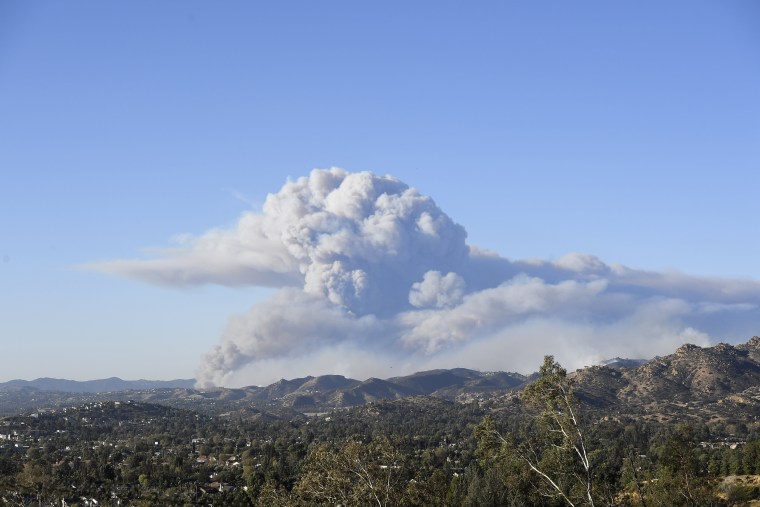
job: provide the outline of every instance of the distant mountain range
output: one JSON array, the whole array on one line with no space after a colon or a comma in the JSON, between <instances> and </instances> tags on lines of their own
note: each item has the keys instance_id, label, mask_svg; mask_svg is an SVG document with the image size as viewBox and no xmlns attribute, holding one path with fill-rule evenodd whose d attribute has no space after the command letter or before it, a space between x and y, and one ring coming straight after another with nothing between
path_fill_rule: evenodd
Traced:
<instances>
[{"instance_id":1,"label":"distant mountain range","mask_svg":"<svg viewBox=\"0 0 760 507\"><path fill-rule=\"evenodd\" d=\"M126 381L116 378L83 382L48 378L31 381L16 380L0 384L0 416L98 401L132 400L169 405L175 407L217 413L241 411L265 412L272 414L314 413L361 405L380 400L392 400L417 396L429 396L454 401L467 401L478 398L483 399L502 394L525 384L530 378L517 373L491 372L486 373L462 368L427 371L388 379L371 378L361 381L338 375L311 376L287 380L283 379L266 387L252 386L235 389L226 388L194 389L193 379L170 381Z\"/></svg>"},{"instance_id":2,"label":"distant mountain range","mask_svg":"<svg viewBox=\"0 0 760 507\"><path fill-rule=\"evenodd\" d=\"M518 373L492 372L486 373L462 368L433 370L410 375L385 379L371 378L364 381L360 381L337 375L330 375L279 381L266 387L247 387L237 390L243 398L295 409L300 411L319 410L360 405L383 399L396 399L414 396L431 396L452 400L461 401L465 398L479 395L490 395L512 389L525 383L529 378Z\"/></svg>"},{"instance_id":3,"label":"distant mountain range","mask_svg":"<svg viewBox=\"0 0 760 507\"><path fill-rule=\"evenodd\" d=\"M107 400L135 400L219 414L241 413L288 417L298 414L318 413L380 401L425 396L457 402L478 401L513 406L520 403L519 391L536 377L506 372L483 372L457 368L434 370L386 379L371 378L364 381L333 375L282 380L265 387L251 386L237 389L221 388L196 390L192 379L168 381L126 381L116 378L83 382L54 379L38 379L34 381L13 381L0 384L0 415ZM747 422L760 420L760 337L754 337L746 343L734 346L724 343L704 348L687 343L670 355L647 361L616 358L605 363L571 372L577 397L589 409L611 414L630 414L654 420L730 420Z\"/></svg>"},{"instance_id":4,"label":"distant mountain range","mask_svg":"<svg viewBox=\"0 0 760 507\"><path fill-rule=\"evenodd\" d=\"M310 376L288 380L283 379L266 387L251 386L238 389L213 388L205 391L224 393L223 398L251 399L259 401L281 400L287 405L302 405L331 403L337 406L356 405L379 399L396 398L418 395L431 395L444 398L454 398L464 390L469 393L487 393L517 387L529 378L516 373L493 372L485 373L469 369L457 368L448 370L433 370L383 380L376 378L361 381L337 375ZM195 379L181 379L165 381L139 380L129 381L113 377L106 379L83 381L49 378L40 378L32 381L14 380L0 384L0 391L16 391L20 389L67 393L107 393L164 389L194 389Z\"/></svg>"},{"instance_id":5,"label":"distant mountain range","mask_svg":"<svg viewBox=\"0 0 760 507\"><path fill-rule=\"evenodd\" d=\"M615 369L624 369L637 367L642 365L650 361L649 359L625 359L616 357L611 359L602 361L599 365L604 366Z\"/></svg>"},{"instance_id":6,"label":"distant mountain range","mask_svg":"<svg viewBox=\"0 0 760 507\"><path fill-rule=\"evenodd\" d=\"M45 377L29 381L23 380L13 380L0 384L0 390L5 390L23 388L30 388L47 391L78 393L95 393L164 388L192 388L195 384L195 379L181 379L164 381L142 380L123 380L117 377L86 381L78 381Z\"/></svg>"}]
</instances>

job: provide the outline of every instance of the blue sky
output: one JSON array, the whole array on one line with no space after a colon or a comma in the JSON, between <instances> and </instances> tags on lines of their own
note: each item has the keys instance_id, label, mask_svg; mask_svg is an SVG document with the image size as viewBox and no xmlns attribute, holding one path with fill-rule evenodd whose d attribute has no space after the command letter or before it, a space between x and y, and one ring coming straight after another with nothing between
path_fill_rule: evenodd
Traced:
<instances>
[{"instance_id":1,"label":"blue sky","mask_svg":"<svg viewBox=\"0 0 760 507\"><path fill-rule=\"evenodd\" d=\"M244 211L260 208L269 193L316 168L335 167L393 175L433 199L439 208L468 231L468 243L493 250L506 258L555 260L570 252L583 252L633 268L760 281L757 195L760 190L760 7L755 1L593 2L381 2L108 2L8 1L0 4L0 341L0 380L49 376L85 379L108 376L161 378L192 377L201 355L220 338L231 316L272 295L273 288L207 286L178 288L158 286L78 268L91 262L144 257L146 248L166 247L174 236L233 226Z\"/></svg>"}]
</instances>

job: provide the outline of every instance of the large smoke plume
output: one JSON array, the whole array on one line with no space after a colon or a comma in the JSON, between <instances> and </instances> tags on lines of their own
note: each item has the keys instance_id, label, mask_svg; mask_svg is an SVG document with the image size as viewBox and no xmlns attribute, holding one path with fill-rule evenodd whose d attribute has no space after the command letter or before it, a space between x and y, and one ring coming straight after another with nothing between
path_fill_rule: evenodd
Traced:
<instances>
[{"instance_id":1,"label":"large smoke plume","mask_svg":"<svg viewBox=\"0 0 760 507\"><path fill-rule=\"evenodd\" d=\"M731 280L642 271L607 264L590 255L571 253L555 261L513 261L466 243L466 231L437 207L433 200L394 178L334 169L312 171L310 175L285 184L279 192L269 195L260 212L244 213L235 228L214 230L190 239L158 259L115 261L93 264L94 268L172 287L213 283L232 286L254 285L280 288L270 299L253 306L248 313L232 317L220 341L204 357L197 373L200 385L244 385L309 374L338 373L361 378L401 374L432 367L462 367L524 371L538 365L543 354L552 353L571 368L615 355L642 357L669 352L685 341L702 344L718 340L736 341L756 333L760 315L760 283L750 280Z\"/></svg>"}]
</instances>

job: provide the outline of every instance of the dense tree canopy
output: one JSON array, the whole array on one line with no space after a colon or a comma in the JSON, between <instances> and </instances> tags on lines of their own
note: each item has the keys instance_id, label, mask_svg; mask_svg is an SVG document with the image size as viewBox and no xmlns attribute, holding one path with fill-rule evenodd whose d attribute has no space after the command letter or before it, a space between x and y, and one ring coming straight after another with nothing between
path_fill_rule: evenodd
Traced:
<instances>
[{"instance_id":1,"label":"dense tree canopy","mask_svg":"<svg viewBox=\"0 0 760 507\"><path fill-rule=\"evenodd\" d=\"M265 417L260 414L229 413L213 416L151 404L106 402L0 420L0 505L94 505L93 499L101 505L193 505L306 506L310 505L425 506L516 506L609 505L650 507L661 506L742 505L760 496L760 488L749 475L760 474L760 427L757 423L727 424L719 420L676 423L604 413L576 401L571 377L551 356L547 357L535 382L519 394L488 401L456 403L424 397L379 402L356 408L311 416Z\"/></svg>"}]
</instances>

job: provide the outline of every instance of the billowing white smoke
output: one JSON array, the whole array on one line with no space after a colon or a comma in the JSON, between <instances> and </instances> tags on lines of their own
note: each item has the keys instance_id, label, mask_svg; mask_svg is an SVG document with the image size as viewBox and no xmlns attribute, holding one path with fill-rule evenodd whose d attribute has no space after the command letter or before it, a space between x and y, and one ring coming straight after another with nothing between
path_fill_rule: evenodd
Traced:
<instances>
[{"instance_id":1,"label":"billowing white smoke","mask_svg":"<svg viewBox=\"0 0 760 507\"><path fill-rule=\"evenodd\" d=\"M260 213L245 213L232 230L213 230L190 240L160 259L105 262L91 265L96 269L138 278L153 283L181 286L207 283L280 287L280 292L243 315L233 317L219 344L206 354L197 374L201 385L241 385L309 374L339 373L361 378L401 374L428 367L464 367L526 371L538 365L543 354L553 353L570 368L615 355L640 357L669 352L685 341L707 344L713 338L739 340L755 334L760 311L760 283L749 280L723 280L639 271L607 264L592 256L572 253L556 261L513 261L466 244L466 232L437 207L433 201L395 178L331 168L285 184L278 193L269 195Z\"/></svg>"},{"instance_id":2,"label":"billowing white smoke","mask_svg":"<svg viewBox=\"0 0 760 507\"><path fill-rule=\"evenodd\" d=\"M431 269L456 270L466 258L465 231L441 211L431 199L393 178L376 176L369 173L350 174L336 168L325 171L313 171L310 177L286 184L278 194L269 195L263 209L263 216L277 224L276 234L297 263L304 280L304 291L318 297L323 297L357 315L373 314L381 316L391 315L408 306L409 287Z\"/></svg>"},{"instance_id":3,"label":"billowing white smoke","mask_svg":"<svg viewBox=\"0 0 760 507\"><path fill-rule=\"evenodd\" d=\"M451 307L461 302L465 292L465 281L458 273L450 272L444 276L438 271L427 271L424 276L422 281L413 284L409 293L409 301L413 306L418 308L433 307Z\"/></svg>"}]
</instances>

